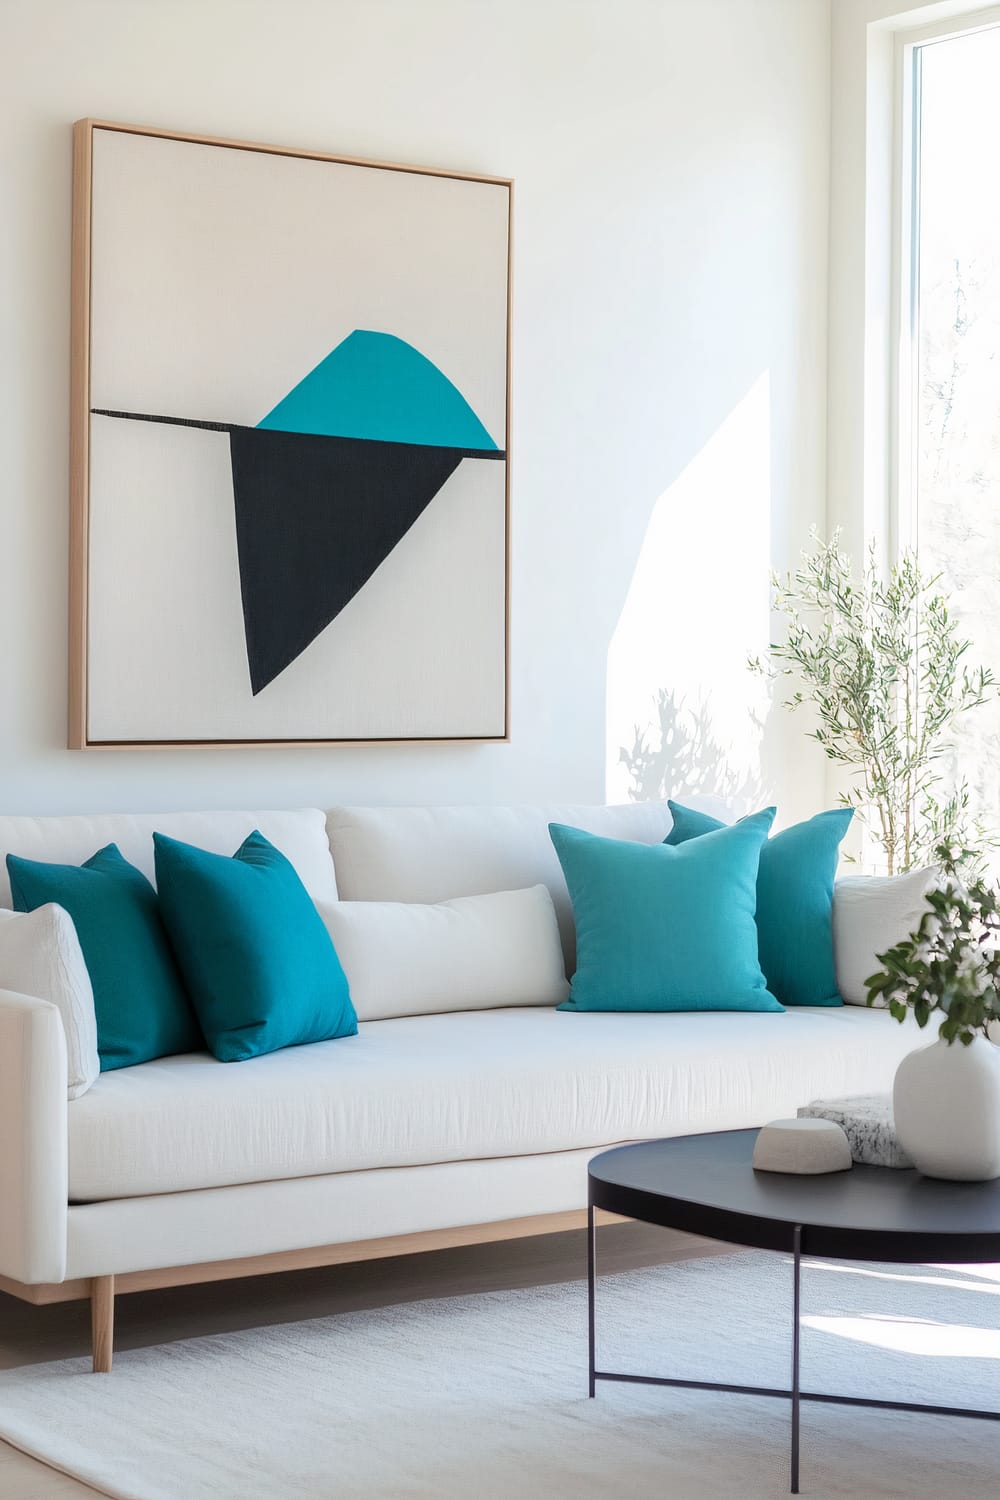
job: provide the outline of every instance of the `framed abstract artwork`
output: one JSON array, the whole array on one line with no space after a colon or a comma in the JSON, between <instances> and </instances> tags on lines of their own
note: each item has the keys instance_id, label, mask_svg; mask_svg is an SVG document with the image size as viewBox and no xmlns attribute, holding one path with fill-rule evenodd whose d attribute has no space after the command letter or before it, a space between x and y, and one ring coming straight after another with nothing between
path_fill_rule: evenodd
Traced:
<instances>
[{"instance_id":1,"label":"framed abstract artwork","mask_svg":"<svg viewBox=\"0 0 1000 1500\"><path fill-rule=\"evenodd\" d=\"M70 734L71 747L506 739L508 735L510 181L85 120L74 127L71 443Z\"/></svg>"}]
</instances>

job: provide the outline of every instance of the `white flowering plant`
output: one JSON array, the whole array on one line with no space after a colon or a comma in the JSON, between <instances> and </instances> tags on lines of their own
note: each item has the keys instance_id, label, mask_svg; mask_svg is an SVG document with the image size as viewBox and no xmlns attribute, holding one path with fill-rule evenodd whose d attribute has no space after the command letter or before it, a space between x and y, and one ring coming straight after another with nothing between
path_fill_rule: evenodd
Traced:
<instances>
[{"instance_id":1,"label":"white flowering plant","mask_svg":"<svg viewBox=\"0 0 1000 1500\"><path fill-rule=\"evenodd\" d=\"M922 1029L934 1013L941 1013L940 1038L950 1044L956 1041L968 1046L978 1034L987 1034L991 1022L1000 1020L1000 889L980 879L960 882L955 870L960 863L967 867L968 851L942 847L938 852L943 868L942 884L927 894L928 909L917 930L905 940L877 956L883 968L866 981L868 1006L882 1001L898 1021L903 1022L909 1009Z\"/></svg>"}]
</instances>

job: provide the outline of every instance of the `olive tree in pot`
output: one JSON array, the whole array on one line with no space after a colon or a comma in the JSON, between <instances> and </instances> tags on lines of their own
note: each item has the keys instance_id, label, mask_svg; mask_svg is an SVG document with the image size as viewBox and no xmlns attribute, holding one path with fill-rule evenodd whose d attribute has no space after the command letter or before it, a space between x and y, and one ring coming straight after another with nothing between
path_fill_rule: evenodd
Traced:
<instances>
[{"instance_id":1,"label":"olive tree in pot","mask_svg":"<svg viewBox=\"0 0 1000 1500\"><path fill-rule=\"evenodd\" d=\"M937 851L945 875L941 885L927 895L928 909L915 933L877 957L883 968L867 980L868 1005L884 1004L900 1023L911 1013L921 1028L934 1016L941 1017L937 1041L906 1056L896 1072L893 1095L896 1134L902 1147L924 1175L956 1180L984 1180L1000 1177L1000 1048L988 1038L989 1027L1000 1015L1000 889L976 878L963 885L955 871L966 851L944 846Z\"/></svg>"},{"instance_id":2,"label":"olive tree in pot","mask_svg":"<svg viewBox=\"0 0 1000 1500\"><path fill-rule=\"evenodd\" d=\"M938 845L984 843L982 830L970 826L965 780L947 773L944 759L953 720L995 695L997 683L989 668L968 666L969 642L961 638L937 578L923 575L913 552L905 552L887 573L880 569L873 547L859 578L836 533L828 543L813 535L815 545L792 574L773 578L775 611L787 621L783 639L771 643L768 663L752 658L750 668L765 674L791 676L795 686L785 706L812 705L817 719L811 736L851 783L840 799L856 809L858 820L881 850L877 863L889 875L931 864Z\"/></svg>"}]
</instances>

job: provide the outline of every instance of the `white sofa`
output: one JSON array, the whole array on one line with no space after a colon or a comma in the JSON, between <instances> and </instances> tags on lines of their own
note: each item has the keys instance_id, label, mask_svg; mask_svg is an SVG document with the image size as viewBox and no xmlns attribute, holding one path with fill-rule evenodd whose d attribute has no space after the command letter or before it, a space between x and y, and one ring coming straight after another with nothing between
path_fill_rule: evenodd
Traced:
<instances>
[{"instance_id":1,"label":"white sofa","mask_svg":"<svg viewBox=\"0 0 1000 1500\"><path fill-rule=\"evenodd\" d=\"M817 1096L887 1091L900 1058L925 1038L881 1012L860 1008L790 1009L784 1014L571 1014L544 1007L454 1012L362 1023L357 1037L282 1051L239 1064L219 1064L207 1054L174 1057L104 1074L84 1096L67 1103L65 1038L57 1009L36 998L0 990L0 1289L38 1303L90 1296L94 1312L95 1368L110 1369L114 1293L574 1227L583 1222L587 1160L597 1151L633 1139L756 1126ZM566 890L546 829L551 819L615 837L656 843L669 832L670 813L659 803L607 808L420 808L46 818L0 817L0 905L10 905L4 855L80 863L109 841L152 878L152 830L229 855L254 826L287 854L314 900L431 902L545 883L554 895L570 973L573 927Z\"/></svg>"}]
</instances>

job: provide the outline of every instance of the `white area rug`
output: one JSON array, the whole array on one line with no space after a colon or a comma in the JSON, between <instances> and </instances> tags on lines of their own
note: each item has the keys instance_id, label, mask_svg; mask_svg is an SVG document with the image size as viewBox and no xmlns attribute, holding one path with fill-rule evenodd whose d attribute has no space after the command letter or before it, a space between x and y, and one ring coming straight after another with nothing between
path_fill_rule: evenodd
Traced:
<instances>
[{"instance_id":1,"label":"white area rug","mask_svg":"<svg viewBox=\"0 0 1000 1500\"><path fill-rule=\"evenodd\" d=\"M0 1377L0 1434L25 1450L127 1500L351 1500L355 1497L445 1497L449 1500L621 1497L625 1500L770 1500L788 1493L789 1404L775 1399L608 1384L586 1399L586 1286L574 1284L431 1301L183 1342L118 1355L112 1377L91 1377L86 1361L74 1360L7 1372ZM803 1273L805 1388L1000 1409L1000 1267L937 1269L807 1262ZM791 1267L786 1257L742 1253L605 1278L598 1287L599 1368L788 1385ZM1000 1424L807 1404L803 1408L802 1494L822 1499L977 1500L1000 1491Z\"/></svg>"}]
</instances>

